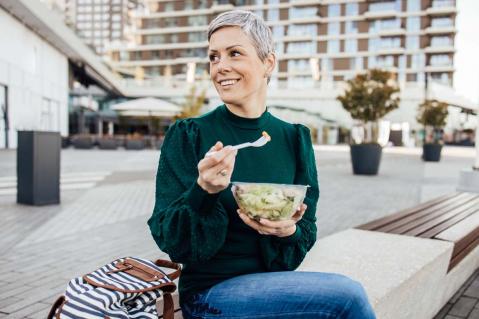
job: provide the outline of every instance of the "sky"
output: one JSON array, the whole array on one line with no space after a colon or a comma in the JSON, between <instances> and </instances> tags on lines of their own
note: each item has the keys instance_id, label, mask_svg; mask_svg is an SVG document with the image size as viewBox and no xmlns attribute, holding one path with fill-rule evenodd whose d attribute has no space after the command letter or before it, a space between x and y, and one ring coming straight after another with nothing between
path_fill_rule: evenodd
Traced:
<instances>
[{"instance_id":1,"label":"sky","mask_svg":"<svg viewBox=\"0 0 479 319\"><path fill-rule=\"evenodd\" d=\"M457 93L467 98L473 102L479 105L479 0L457 0L456 6L458 11L456 23L457 32L455 40L456 52L454 59L454 63L456 70L454 77L454 87Z\"/></svg>"}]
</instances>

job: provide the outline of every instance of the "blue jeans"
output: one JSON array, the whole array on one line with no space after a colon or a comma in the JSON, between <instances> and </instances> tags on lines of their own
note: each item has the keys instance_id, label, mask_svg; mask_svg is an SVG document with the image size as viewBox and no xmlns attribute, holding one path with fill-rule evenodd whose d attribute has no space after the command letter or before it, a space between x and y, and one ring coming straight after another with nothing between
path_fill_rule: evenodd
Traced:
<instances>
[{"instance_id":1,"label":"blue jeans","mask_svg":"<svg viewBox=\"0 0 479 319\"><path fill-rule=\"evenodd\" d=\"M376 318L372 308L368 301L365 291L361 284L345 276L332 273L284 271L286 272L274 272L258 273L239 276L222 282L183 301L181 306L184 319L217 318L247 318L276 319L283 318L294 319L298 318L305 319L330 319L334 318L343 319L371 319Z\"/></svg>"}]
</instances>

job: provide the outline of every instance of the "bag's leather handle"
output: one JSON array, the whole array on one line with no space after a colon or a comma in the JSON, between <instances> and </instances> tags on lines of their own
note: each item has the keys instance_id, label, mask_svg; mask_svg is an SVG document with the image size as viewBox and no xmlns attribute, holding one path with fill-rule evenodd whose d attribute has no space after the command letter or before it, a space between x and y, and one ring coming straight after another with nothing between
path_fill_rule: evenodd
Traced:
<instances>
[{"instance_id":1,"label":"bag's leather handle","mask_svg":"<svg viewBox=\"0 0 479 319\"><path fill-rule=\"evenodd\" d=\"M177 270L175 271L170 274L168 274L168 276L171 280L175 280L176 279L180 276L181 272L181 265L167 260L157 259L154 263L158 266L173 269Z\"/></svg>"},{"instance_id":2,"label":"bag's leather handle","mask_svg":"<svg viewBox=\"0 0 479 319\"><path fill-rule=\"evenodd\" d=\"M159 315L159 318L168 319L174 319L174 312L175 312L173 299L170 293L164 293L163 296L163 315L161 316ZM160 308L159 310L157 306L157 310L158 314L160 314Z\"/></svg>"},{"instance_id":3,"label":"bag's leather handle","mask_svg":"<svg viewBox=\"0 0 479 319\"><path fill-rule=\"evenodd\" d=\"M66 301L65 297L64 296L60 296L54 303L51 308L49 313L47 317L47 319L53 319L57 318L56 313Z\"/></svg>"}]
</instances>

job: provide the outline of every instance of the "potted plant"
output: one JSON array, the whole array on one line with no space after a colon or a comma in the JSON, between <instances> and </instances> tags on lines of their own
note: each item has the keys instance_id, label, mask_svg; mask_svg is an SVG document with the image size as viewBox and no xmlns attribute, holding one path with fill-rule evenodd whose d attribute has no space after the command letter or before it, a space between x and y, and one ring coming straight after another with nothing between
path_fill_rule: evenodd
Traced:
<instances>
[{"instance_id":1,"label":"potted plant","mask_svg":"<svg viewBox=\"0 0 479 319\"><path fill-rule=\"evenodd\" d=\"M73 145L75 149L89 149L93 148L94 144L94 140L91 135L85 134L79 134L74 136L73 136L71 140Z\"/></svg>"},{"instance_id":2,"label":"potted plant","mask_svg":"<svg viewBox=\"0 0 479 319\"><path fill-rule=\"evenodd\" d=\"M382 150L382 146L378 143L379 133L379 120L399 106L399 89L390 72L378 69L372 69L364 74L358 74L352 79L347 81L348 86L343 95L337 98L341 103L344 109L350 113L351 117L359 122L363 137L358 145L354 139L351 139L350 150L353 169L354 174L375 175L378 173Z\"/></svg>"},{"instance_id":3,"label":"potted plant","mask_svg":"<svg viewBox=\"0 0 479 319\"><path fill-rule=\"evenodd\" d=\"M424 135L423 152L422 157L424 161L440 161L442 146L442 135L443 129L446 124L446 119L448 115L448 104L446 103L435 100L426 100L421 104L419 105L417 119L420 124L424 125Z\"/></svg>"},{"instance_id":4,"label":"potted plant","mask_svg":"<svg viewBox=\"0 0 479 319\"><path fill-rule=\"evenodd\" d=\"M113 136L107 135L105 135L99 138L98 139L98 145L99 149L106 150L112 150L117 149L118 144L116 140Z\"/></svg>"},{"instance_id":5,"label":"potted plant","mask_svg":"<svg viewBox=\"0 0 479 319\"><path fill-rule=\"evenodd\" d=\"M138 133L134 132L136 133L130 134L128 134L126 138L125 148L128 150L143 150L145 147L145 143L142 136Z\"/></svg>"}]
</instances>

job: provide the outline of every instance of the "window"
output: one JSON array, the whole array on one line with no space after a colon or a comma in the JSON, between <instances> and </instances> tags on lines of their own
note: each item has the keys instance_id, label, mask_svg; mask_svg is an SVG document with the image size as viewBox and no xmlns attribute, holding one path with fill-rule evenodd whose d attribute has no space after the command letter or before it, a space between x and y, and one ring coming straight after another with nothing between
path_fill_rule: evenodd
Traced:
<instances>
[{"instance_id":1,"label":"window","mask_svg":"<svg viewBox=\"0 0 479 319\"><path fill-rule=\"evenodd\" d=\"M435 36L431 38L431 46L436 47L446 46L450 46L452 45L452 41L451 37L447 36Z\"/></svg>"},{"instance_id":2,"label":"window","mask_svg":"<svg viewBox=\"0 0 479 319\"><path fill-rule=\"evenodd\" d=\"M299 25L291 24L288 28L288 35L297 36L307 35L311 35L316 36L317 34L317 25L313 24L303 24Z\"/></svg>"},{"instance_id":3,"label":"window","mask_svg":"<svg viewBox=\"0 0 479 319\"><path fill-rule=\"evenodd\" d=\"M340 22L332 22L328 23L328 35L339 35L340 33Z\"/></svg>"},{"instance_id":4,"label":"window","mask_svg":"<svg viewBox=\"0 0 479 319\"><path fill-rule=\"evenodd\" d=\"M298 59L300 60L289 60L288 63L288 71L291 72L301 72L310 71L310 64L308 60L302 59Z\"/></svg>"},{"instance_id":5,"label":"window","mask_svg":"<svg viewBox=\"0 0 479 319\"><path fill-rule=\"evenodd\" d=\"M351 16L358 15L358 3L347 3L346 6L346 14L347 16Z\"/></svg>"},{"instance_id":6,"label":"window","mask_svg":"<svg viewBox=\"0 0 479 319\"><path fill-rule=\"evenodd\" d=\"M411 67L414 69L420 69L424 67L425 65L425 55L423 54L415 54L411 56Z\"/></svg>"},{"instance_id":7,"label":"window","mask_svg":"<svg viewBox=\"0 0 479 319\"><path fill-rule=\"evenodd\" d=\"M191 42L198 42L207 41L207 36L205 32L192 32L188 33L188 41Z\"/></svg>"},{"instance_id":8,"label":"window","mask_svg":"<svg viewBox=\"0 0 479 319\"><path fill-rule=\"evenodd\" d=\"M398 29L401 27L399 19L384 19L380 20L375 20L371 22L369 28L369 32L374 33L382 31L380 30L385 30Z\"/></svg>"},{"instance_id":9,"label":"window","mask_svg":"<svg viewBox=\"0 0 479 319\"><path fill-rule=\"evenodd\" d=\"M352 53L356 53L357 51L357 39L346 39L345 42L345 52Z\"/></svg>"},{"instance_id":10,"label":"window","mask_svg":"<svg viewBox=\"0 0 479 319\"><path fill-rule=\"evenodd\" d=\"M433 8L446 7L454 7L455 5L453 0L433 0L432 5Z\"/></svg>"},{"instance_id":11,"label":"window","mask_svg":"<svg viewBox=\"0 0 479 319\"><path fill-rule=\"evenodd\" d=\"M407 11L412 12L417 11L421 11L421 0L407 0Z\"/></svg>"},{"instance_id":12,"label":"window","mask_svg":"<svg viewBox=\"0 0 479 319\"><path fill-rule=\"evenodd\" d=\"M291 7L289 11L289 17L290 19L301 18L305 18L316 17L317 15L317 8L315 7L300 7L302 8L295 7Z\"/></svg>"},{"instance_id":13,"label":"window","mask_svg":"<svg viewBox=\"0 0 479 319\"><path fill-rule=\"evenodd\" d=\"M378 2L370 3L369 6L369 11L373 12L388 11L392 11L396 10L396 3L393 1L388 1L386 2Z\"/></svg>"},{"instance_id":14,"label":"window","mask_svg":"<svg viewBox=\"0 0 479 319\"><path fill-rule=\"evenodd\" d=\"M448 85L451 85L450 78L449 80L449 75L446 73L431 73L431 80L435 82L437 82Z\"/></svg>"},{"instance_id":15,"label":"window","mask_svg":"<svg viewBox=\"0 0 479 319\"><path fill-rule=\"evenodd\" d=\"M339 40L329 40L327 46L327 52L331 54L339 53L340 49L340 44Z\"/></svg>"},{"instance_id":16,"label":"window","mask_svg":"<svg viewBox=\"0 0 479 319\"><path fill-rule=\"evenodd\" d=\"M291 42L290 44L289 42L287 49L287 53L302 54L312 54L316 52L314 44L316 43L314 42Z\"/></svg>"},{"instance_id":17,"label":"window","mask_svg":"<svg viewBox=\"0 0 479 319\"><path fill-rule=\"evenodd\" d=\"M380 41L380 48L397 48L401 47L401 41L400 37L385 37L387 38L382 38Z\"/></svg>"},{"instance_id":18,"label":"window","mask_svg":"<svg viewBox=\"0 0 479 319\"><path fill-rule=\"evenodd\" d=\"M419 36L407 36L406 41L406 49L411 50L418 50L420 47L420 41Z\"/></svg>"},{"instance_id":19,"label":"window","mask_svg":"<svg viewBox=\"0 0 479 319\"><path fill-rule=\"evenodd\" d=\"M283 54L284 52L284 43L282 42L279 42L275 43L275 52L279 54Z\"/></svg>"},{"instance_id":20,"label":"window","mask_svg":"<svg viewBox=\"0 0 479 319\"><path fill-rule=\"evenodd\" d=\"M160 44L165 43L165 35L161 34L157 35L147 35L145 36L145 40L146 44Z\"/></svg>"},{"instance_id":21,"label":"window","mask_svg":"<svg viewBox=\"0 0 479 319\"><path fill-rule=\"evenodd\" d=\"M279 19L279 10L277 9L269 9L267 12L267 20L270 21L278 21Z\"/></svg>"},{"instance_id":22,"label":"window","mask_svg":"<svg viewBox=\"0 0 479 319\"><path fill-rule=\"evenodd\" d=\"M450 56L445 54L440 54L436 55L432 55L430 58L430 65L433 66L448 66L452 65L452 62Z\"/></svg>"},{"instance_id":23,"label":"window","mask_svg":"<svg viewBox=\"0 0 479 319\"><path fill-rule=\"evenodd\" d=\"M355 70L360 70L364 69L363 61L363 57L356 57L351 59L351 70L354 67ZM354 63L353 61L354 59Z\"/></svg>"},{"instance_id":24,"label":"window","mask_svg":"<svg viewBox=\"0 0 479 319\"><path fill-rule=\"evenodd\" d=\"M174 3L172 2L167 2L166 4L165 2L164 12L167 12L174 11Z\"/></svg>"},{"instance_id":25,"label":"window","mask_svg":"<svg viewBox=\"0 0 479 319\"><path fill-rule=\"evenodd\" d=\"M410 17L408 18L407 19L407 31L420 31L421 28L420 23L420 17Z\"/></svg>"},{"instance_id":26,"label":"window","mask_svg":"<svg viewBox=\"0 0 479 319\"><path fill-rule=\"evenodd\" d=\"M188 25L193 26L202 26L207 25L207 17L205 16L189 16L188 19Z\"/></svg>"},{"instance_id":27,"label":"window","mask_svg":"<svg viewBox=\"0 0 479 319\"><path fill-rule=\"evenodd\" d=\"M448 27L452 26L452 19L449 17L438 17L440 18L435 18L431 19L431 26L436 27Z\"/></svg>"},{"instance_id":28,"label":"window","mask_svg":"<svg viewBox=\"0 0 479 319\"><path fill-rule=\"evenodd\" d=\"M166 27L174 27L178 26L178 21L176 17L167 17L169 18L165 18L164 20Z\"/></svg>"},{"instance_id":29,"label":"window","mask_svg":"<svg viewBox=\"0 0 479 319\"><path fill-rule=\"evenodd\" d=\"M178 34L171 34L170 37L170 42L173 43L178 43L179 39L179 38Z\"/></svg>"},{"instance_id":30,"label":"window","mask_svg":"<svg viewBox=\"0 0 479 319\"><path fill-rule=\"evenodd\" d=\"M284 26L274 26L273 29L273 37L276 38L282 38L284 35ZM292 26L291 24L290 29Z\"/></svg>"},{"instance_id":31,"label":"window","mask_svg":"<svg viewBox=\"0 0 479 319\"><path fill-rule=\"evenodd\" d=\"M346 34L357 33L358 33L358 26L357 21L346 21L345 26L345 30Z\"/></svg>"},{"instance_id":32,"label":"window","mask_svg":"<svg viewBox=\"0 0 479 319\"><path fill-rule=\"evenodd\" d=\"M381 67L393 67L394 65L394 57L392 56L378 56L376 60L376 66Z\"/></svg>"},{"instance_id":33,"label":"window","mask_svg":"<svg viewBox=\"0 0 479 319\"><path fill-rule=\"evenodd\" d=\"M330 4L328 7L328 17L336 17L340 16L340 5L338 4Z\"/></svg>"}]
</instances>

